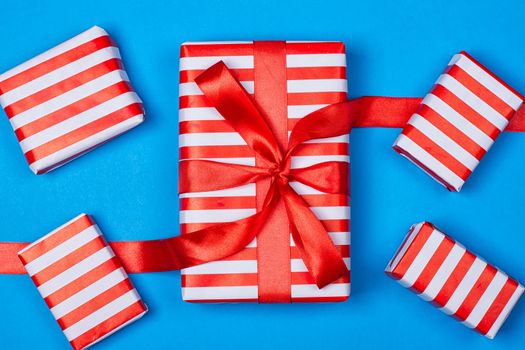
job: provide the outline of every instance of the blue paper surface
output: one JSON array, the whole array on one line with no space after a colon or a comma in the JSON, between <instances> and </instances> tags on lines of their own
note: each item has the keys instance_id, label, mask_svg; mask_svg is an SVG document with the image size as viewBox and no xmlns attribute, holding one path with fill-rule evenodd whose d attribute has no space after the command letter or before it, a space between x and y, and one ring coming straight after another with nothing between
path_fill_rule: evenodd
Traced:
<instances>
[{"instance_id":1,"label":"blue paper surface","mask_svg":"<svg viewBox=\"0 0 525 350\"><path fill-rule=\"evenodd\" d=\"M178 233L177 165L178 157L178 60L180 43L187 41L279 39L296 40L341 40L347 44L349 95L424 96L453 54L464 49L524 94L525 88L524 2L520 1L299 1L59 1L2 1L0 7L1 73L96 24L106 29L119 45L131 80L145 103L148 118L144 124L96 150L48 174L35 177L28 168L6 116L0 112L0 241L33 241L83 211L92 214L109 240L154 239ZM438 311L384 275L383 270L412 223L427 219L491 262L521 281L525 281L523 216L525 139L524 133L503 133L459 194L450 193L390 148L400 129L356 129L352 136L352 295L346 303L277 305L237 304L207 305L182 303L179 272L135 275L131 276L151 311L142 319L100 343L95 348L131 349L146 348L200 349L267 348L307 349L466 349L523 349L525 345L525 301L520 302L494 341L488 340ZM70 346L27 275L2 275L0 279L0 348L34 349L39 348L66 349Z\"/></svg>"}]
</instances>

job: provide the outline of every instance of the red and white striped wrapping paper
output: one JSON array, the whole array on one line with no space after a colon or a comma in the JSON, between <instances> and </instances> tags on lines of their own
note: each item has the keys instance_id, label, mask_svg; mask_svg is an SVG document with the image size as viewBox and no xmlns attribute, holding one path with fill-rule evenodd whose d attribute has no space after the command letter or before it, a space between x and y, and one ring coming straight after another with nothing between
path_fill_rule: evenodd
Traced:
<instances>
[{"instance_id":1,"label":"red and white striped wrapping paper","mask_svg":"<svg viewBox=\"0 0 525 350\"><path fill-rule=\"evenodd\" d=\"M517 92L469 55L463 51L454 56L443 73L438 79L429 94L425 97L416 113L412 116L393 146L395 150L410 160L451 191L459 191L467 179L523 102L523 97Z\"/></svg>"},{"instance_id":2,"label":"red and white striped wrapping paper","mask_svg":"<svg viewBox=\"0 0 525 350\"><path fill-rule=\"evenodd\" d=\"M128 277L120 262L104 239L98 228L91 218L84 213L22 250L18 254L27 272L32 279L73 348L78 350L83 349L103 339L128 324L143 316L147 309Z\"/></svg>"},{"instance_id":3,"label":"red and white striped wrapping paper","mask_svg":"<svg viewBox=\"0 0 525 350\"><path fill-rule=\"evenodd\" d=\"M468 250L428 222L423 222L412 226L401 246L386 268L385 272L405 287L410 289L416 293L423 299L430 302L447 314L452 316L463 322L467 326L492 339L496 334L508 316L525 289L521 284Z\"/></svg>"},{"instance_id":4,"label":"red and white striped wrapping paper","mask_svg":"<svg viewBox=\"0 0 525 350\"><path fill-rule=\"evenodd\" d=\"M216 42L212 43L186 43L181 46L179 135L180 159L208 159L220 162L255 165L254 154L238 133L226 123L217 110L209 105L194 80L201 72L220 60L225 62L249 93L254 92L254 59L252 42ZM344 44L339 42L286 42L286 51L288 106L288 130L291 131L296 122L309 113L330 104L347 100L346 62ZM183 300L197 302L207 302L258 301L257 244L255 240L242 251L226 259L182 270ZM220 223L233 221L256 214L256 184L216 191L196 193L184 193L180 195L180 217L182 234ZM346 196L326 194L300 183L291 183L292 187L310 204L313 211L324 225L350 267L350 199ZM350 291L350 277L346 276L320 290L310 276L291 239L291 302L341 301L346 300ZM302 146L292 161L292 167L299 168L327 161L349 161L348 135L326 139L313 140Z\"/></svg>"},{"instance_id":5,"label":"red and white striped wrapping paper","mask_svg":"<svg viewBox=\"0 0 525 350\"><path fill-rule=\"evenodd\" d=\"M42 174L64 164L143 122L144 116L141 100L130 85L129 79L122 65L119 50L105 31L96 26L71 39L0 75L0 104L6 112L30 167L35 174Z\"/></svg>"}]
</instances>

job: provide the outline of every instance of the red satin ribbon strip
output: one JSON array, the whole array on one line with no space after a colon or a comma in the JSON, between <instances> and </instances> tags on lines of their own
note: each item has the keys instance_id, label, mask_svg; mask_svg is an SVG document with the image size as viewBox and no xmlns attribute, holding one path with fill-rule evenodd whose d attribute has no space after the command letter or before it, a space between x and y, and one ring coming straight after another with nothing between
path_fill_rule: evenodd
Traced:
<instances>
[{"instance_id":1,"label":"red satin ribbon strip","mask_svg":"<svg viewBox=\"0 0 525 350\"><path fill-rule=\"evenodd\" d=\"M422 99L415 97L391 97L367 96L352 100L348 110L349 119L354 121L353 127L375 127L402 128L418 107ZM169 271L179 269L181 264L177 257L177 249L171 248L180 244L174 243L182 236L162 240L123 242L114 242L110 243L116 254L121 260L128 273L139 273ZM212 242L216 250L199 249L199 244L208 244L209 237L200 231L183 236L194 237L179 245L181 249L187 251L194 249L198 252L192 257L186 256L187 261L190 265L199 261L213 261L229 255L229 253L241 250L250 242L252 237L246 237L242 234L244 228L257 221L257 217L251 217L244 220L214 228L216 237L228 236L228 241L223 241L221 246L220 238ZM337 177L342 173L340 169L336 171L332 170L328 176L325 168L316 174L317 169L312 168L292 170L297 180L311 186L316 185L319 190L326 192L336 184L342 185L347 181L338 182ZM25 270L17 256L18 252L30 243L0 242L0 274L25 274ZM237 183L252 183L264 175L266 170L260 169L260 174L252 169L245 169L241 166L227 168L229 172L236 172L232 177L217 176L213 177L222 181L214 186L210 183L210 190L232 187ZM224 174L219 165L215 164L208 174L191 171L192 176L195 181L187 184L183 191L197 191L198 185L210 178L214 172L218 174ZM505 130L515 132L525 132L525 108L520 108ZM265 142L264 137L260 140L250 140L251 146L259 148L266 157L266 146L261 146L259 142ZM348 193L346 188L337 188L336 193ZM181 166L193 166L185 162L181 162ZM343 119L339 114L337 121ZM311 183L308 179L317 179ZM322 168L327 165L317 165ZM318 179L324 179L320 183ZM301 134L296 131L295 135Z\"/></svg>"}]
</instances>

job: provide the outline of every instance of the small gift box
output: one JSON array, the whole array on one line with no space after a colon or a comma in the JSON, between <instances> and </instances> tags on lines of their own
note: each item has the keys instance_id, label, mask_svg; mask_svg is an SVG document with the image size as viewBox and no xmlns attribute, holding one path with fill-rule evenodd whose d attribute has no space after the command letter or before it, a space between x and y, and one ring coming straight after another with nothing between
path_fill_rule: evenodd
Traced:
<instances>
[{"instance_id":1,"label":"small gift box","mask_svg":"<svg viewBox=\"0 0 525 350\"><path fill-rule=\"evenodd\" d=\"M18 253L20 259L73 348L79 350L94 344L128 324L143 316L147 309L131 282L119 261L93 221L89 216L82 214L74 219L33 243Z\"/></svg>"},{"instance_id":2,"label":"small gift box","mask_svg":"<svg viewBox=\"0 0 525 350\"><path fill-rule=\"evenodd\" d=\"M77 36L0 75L0 103L8 117L31 169L35 174L42 174L68 162L99 145L142 123L144 116L141 100L133 90L122 64L119 50L106 32L98 27L94 27Z\"/></svg>"},{"instance_id":3,"label":"small gift box","mask_svg":"<svg viewBox=\"0 0 525 350\"><path fill-rule=\"evenodd\" d=\"M305 116L326 106L347 100L346 62L344 44L339 42L218 42L214 43L184 43L181 48L180 73L180 133L179 140L181 164L189 160L209 160L220 163L253 166L264 164L248 145L245 139L222 116L195 82L196 77L221 60L250 96L267 120L284 151L290 132ZM299 252L299 248L290 235L291 230L286 221L286 212L282 207L279 214L273 214L269 226L241 251L227 258L184 269L182 273L182 294L185 301L208 302L257 301L261 302L330 301L346 301L350 291L349 273L323 288L319 288L312 278ZM263 205L268 184L257 182L226 189L180 193L181 234L185 234L223 223L236 221L254 215ZM296 180L289 184L304 200L324 227L347 267L350 267L350 202L348 192L343 194L328 194ZM291 158L291 169L296 170L327 162L349 162L348 135L312 140L298 147ZM188 173L188 168L180 167L181 178L195 178L197 174ZM204 181L212 183L218 179L211 175ZM217 177L229 178L227 170ZM227 109L227 99L222 99L223 107Z\"/></svg>"},{"instance_id":4,"label":"small gift box","mask_svg":"<svg viewBox=\"0 0 525 350\"><path fill-rule=\"evenodd\" d=\"M525 289L521 284L468 250L428 222L424 222L412 226L405 239L395 255L386 268L385 272L405 287L410 289L416 293L423 299L430 302L447 314L455 317L467 326L492 339L496 334L508 316Z\"/></svg>"},{"instance_id":5,"label":"small gift box","mask_svg":"<svg viewBox=\"0 0 525 350\"><path fill-rule=\"evenodd\" d=\"M396 151L410 160L451 191L459 191L467 179L523 102L522 96L465 52L461 52L454 56L443 73L438 79L429 94L425 97L416 113L412 116L393 146Z\"/></svg>"}]
</instances>

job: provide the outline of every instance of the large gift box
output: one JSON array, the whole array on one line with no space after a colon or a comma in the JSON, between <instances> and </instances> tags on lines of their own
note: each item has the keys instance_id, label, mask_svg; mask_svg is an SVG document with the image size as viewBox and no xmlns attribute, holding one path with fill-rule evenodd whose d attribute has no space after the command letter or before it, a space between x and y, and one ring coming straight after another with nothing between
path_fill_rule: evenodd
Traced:
<instances>
[{"instance_id":1,"label":"large gift box","mask_svg":"<svg viewBox=\"0 0 525 350\"><path fill-rule=\"evenodd\" d=\"M260 162L243 139L210 103L195 81L201 73L222 60L262 110L279 109L271 127L282 145L287 143L290 131L305 115L329 105L347 100L346 60L344 44L339 42L207 42L203 43L184 43L181 48L180 71L180 85L179 140L181 161L203 159L232 164L256 165ZM291 302L344 301L350 294L350 276L346 275L321 289L315 284L304 263L291 236L289 227L273 225L269 228L278 231L276 236L261 234L241 251L224 259L184 269L182 273L182 292L184 300L195 302L261 301L261 294L285 294ZM185 234L222 223L235 221L255 214L264 199L259 182L237 187L211 191L180 193L180 211L181 233ZM321 222L349 268L350 264L350 202L348 194L327 194L300 182L290 182L291 187L306 201L315 215ZM330 161L349 162L348 135L308 141L298 148L291 160L292 170ZM181 177L190 177L195 174L185 174L188 168L181 167Z\"/></svg>"},{"instance_id":2,"label":"large gift box","mask_svg":"<svg viewBox=\"0 0 525 350\"><path fill-rule=\"evenodd\" d=\"M445 313L454 317L467 326L492 339L506 320L516 303L524 291L524 287L517 281L470 251L428 222L423 222L412 226L400 247L386 268L385 272L405 287L409 288L422 298L438 307Z\"/></svg>"}]
</instances>

